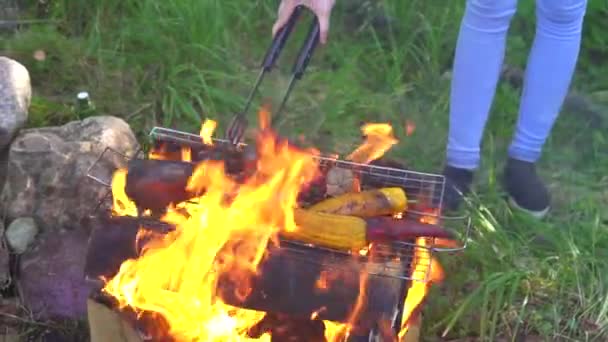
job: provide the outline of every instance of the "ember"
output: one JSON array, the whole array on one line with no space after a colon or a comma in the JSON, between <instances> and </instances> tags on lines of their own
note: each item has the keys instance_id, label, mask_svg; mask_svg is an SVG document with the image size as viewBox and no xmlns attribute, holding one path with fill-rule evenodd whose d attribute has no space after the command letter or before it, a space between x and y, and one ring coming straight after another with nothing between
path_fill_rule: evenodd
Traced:
<instances>
[{"instance_id":1,"label":"ember","mask_svg":"<svg viewBox=\"0 0 608 342\"><path fill-rule=\"evenodd\" d=\"M104 280L103 292L116 300L119 309L152 314L162 318L167 334L176 340L229 341L264 340L280 340L281 336L303 336L303 341L339 341L345 336L373 330L387 338L403 337L416 317L431 285L443 279L443 270L430 253L438 238L453 242L453 235L437 226L437 214L432 212L412 218L407 212L424 212L421 204L411 203L407 186L364 190L369 184L375 185L378 180L351 176L350 193L330 194L325 183L329 172L340 163L337 159L321 164L318 150L298 148L279 138L266 126L268 111L261 111L262 130L257 131L255 157L229 173L226 161L208 157L220 148L211 138L216 123L208 120L202 126L198 145L169 148L165 145L156 146L146 161L132 161L129 168L116 170L112 184L113 216L146 217L162 208L159 220L175 228L162 233L151 233L143 225L137 235L138 256L124 261L115 275ZM366 142L349 156L353 162L374 163L396 142L389 124L371 124L364 127ZM394 326L394 306L402 306L402 327ZM298 258L312 258L320 263L297 263ZM403 279L412 279L404 299ZM395 241L402 241L401 251L391 244ZM426 191L417 181L418 192ZM286 287L285 278L293 284Z\"/></svg>"}]
</instances>

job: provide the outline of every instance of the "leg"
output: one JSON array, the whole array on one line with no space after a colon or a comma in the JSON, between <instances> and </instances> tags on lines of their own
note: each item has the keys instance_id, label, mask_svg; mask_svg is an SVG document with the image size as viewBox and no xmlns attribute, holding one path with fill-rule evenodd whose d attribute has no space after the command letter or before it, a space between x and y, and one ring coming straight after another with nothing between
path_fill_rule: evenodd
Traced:
<instances>
[{"instance_id":1,"label":"leg","mask_svg":"<svg viewBox=\"0 0 608 342\"><path fill-rule=\"evenodd\" d=\"M535 39L530 54L526 71L519 116L514 137L509 149L509 158L505 174L506 187L514 203L538 216L543 216L548 211L550 199L547 191L535 172L534 164L539 158L544 144L553 126L568 91L579 53L583 20L586 8L587 0L536 0L537 25Z\"/></svg>"},{"instance_id":2,"label":"leg","mask_svg":"<svg viewBox=\"0 0 608 342\"><path fill-rule=\"evenodd\" d=\"M457 204L457 194L452 193L452 185L463 192L467 192L472 180L473 170L478 167L480 158L480 145L499 77L505 51L506 39L511 20L517 9L517 0L467 0L465 12L461 25L455 55L451 93L449 131L447 150L447 166L445 172L447 180L446 198L447 206L454 208Z\"/></svg>"}]
</instances>

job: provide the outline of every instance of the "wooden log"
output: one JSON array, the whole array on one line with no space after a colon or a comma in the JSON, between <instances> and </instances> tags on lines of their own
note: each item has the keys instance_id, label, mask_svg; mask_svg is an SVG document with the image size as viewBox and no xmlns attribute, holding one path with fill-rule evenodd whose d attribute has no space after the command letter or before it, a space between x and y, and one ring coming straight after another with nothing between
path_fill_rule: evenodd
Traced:
<instances>
[{"instance_id":1,"label":"wooden log","mask_svg":"<svg viewBox=\"0 0 608 342\"><path fill-rule=\"evenodd\" d=\"M151 209L153 212L165 210L170 204L176 204L192 198L196 195L191 193L186 190L188 182L194 171L195 164L187 162L164 160L133 160L129 162L126 179L125 190L126 195L142 210Z\"/></svg>"},{"instance_id":2,"label":"wooden log","mask_svg":"<svg viewBox=\"0 0 608 342\"><path fill-rule=\"evenodd\" d=\"M87 309L90 337L90 342L143 342L143 340L140 336L127 321L123 319L119 313L96 301L91 298L87 300Z\"/></svg>"},{"instance_id":3,"label":"wooden log","mask_svg":"<svg viewBox=\"0 0 608 342\"><path fill-rule=\"evenodd\" d=\"M355 256L349 256L320 249L283 242L281 248L269 247L269 257L260 264L260 275L251 280L251 293L244 302L238 295L239 282L227 276L220 279L219 294L228 304L270 312L287 313L299 317L309 317L314 312L324 307L318 318L339 321L346 321L359 295L359 273L362 267ZM139 225L136 219L123 217L95 221L85 265L85 273L88 279L110 278L115 275L124 260L135 257L138 253L135 242ZM369 301L366 311L372 316L392 313L403 280L377 275L370 276L367 297ZM382 270L382 264L376 264L375 269Z\"/></svg>"},{"instance_id":4,"label":"wooden log","mask_svg":"<svg viewBox=\"0 0 608 342\"><path fill-rule=\"evenodd\" d=\"M422 314L418 314L410 318L410 324L408 329L404 335L400 340L400 342L417 342L420 340L420 336L422 320Z\"/></svg>"}]
</instances>

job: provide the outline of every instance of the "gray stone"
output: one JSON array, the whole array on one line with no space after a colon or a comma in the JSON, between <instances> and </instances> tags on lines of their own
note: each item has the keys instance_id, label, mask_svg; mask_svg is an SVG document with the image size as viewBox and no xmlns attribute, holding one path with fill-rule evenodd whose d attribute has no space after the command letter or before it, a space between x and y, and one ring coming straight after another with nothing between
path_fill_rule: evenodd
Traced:
<instances>
[{"instance_id":1,"label":"gray stone","mask_svg":"<svg viewBox=\"0 0 608 342\"><path fill-rule=\"evenodd\" d=\"M12 251L17 254L21 254L25 252L32 243L38 233L38 228L34 219L29 217L25 217L21 218L18 218L10 223L5 233L7 242Z\"/></svg>"},{"instance_id":2,"label":"gray stone","mask_svg":"<svg viewBox=\"0 0 608 342\"><path fill-rule=\"evenodd\" d=\"M78 121L74 121L58 127L48 127L22 130L11 145L9 155L7 181L0 200L7 205L7 218L11 220L21 217L33 217L42 231L63 228L88 228L85 221L93 212L97 205L107 193L107 189L85 176L95 163L94 174L108 182L114 169L125 166L126 159L113 151L129 156L134 155L138 148L137 140L128 124L120 118L109 116L97 116ZM101 160L96 162L103 153Z\"/></svg>"},{"instance_id":3,"label":"gray stone","mask_svg":"<svg viewBox=\"0 0 608 342\"><path fill-rule=\"evenodd\" d=\"M9 254L8 247L4 242L4 224L0 219L0 291L8 286L10 281L9 264Z\"/></svg>"},{"instance_id":4,"label":"gray stone","mask_svg":"<svg viewBox=\"0 0 608 342\"><path fill-rule=\"evenodd\" d=\"M34 247L20 256L20 264L19 277L17 281L17 288L24 305L36 318L45 319L59 317L82 319L86 317L86 300L89 290L84 278L84 265L86 254L88 234L83 230L68 231L64 230L43 232Z\"/></svg>"},{"instance_id":5,"label":"gray stone","mask_svg":"<svg viewBox=\"0 0 608 342\"><path fill-rule=\"evenodd\" d=\"M1 195L5 183L7 170L8 162L8 148L7 148L0 150L0 193Z\"/></svg>"},{"instance_id":6,"label":"gray stone","mask_svg":"<svg viewBox=\"0 0 608 342\"><path fill-rule=\"evenodd\" d=\"M20 128L25 124L28 116L28 112L31 101L31 86L29 72L23 65L16 61L6 57L0 56L0 151L7 147Z\"/></svg>"},{"instance_id":7,"label":"gray stone","mask_svg":"<svg viewBox=\"0 0 608 342\"><path fill-rule=\"evenodd\" d=\"M575 91L571 91L566 98L563 105L563 111L572 115L580 119L588 120L593 127L603 128L608 122L608 109L604 106L594 101L593 97Z\"/></svg>"}]
</instances>

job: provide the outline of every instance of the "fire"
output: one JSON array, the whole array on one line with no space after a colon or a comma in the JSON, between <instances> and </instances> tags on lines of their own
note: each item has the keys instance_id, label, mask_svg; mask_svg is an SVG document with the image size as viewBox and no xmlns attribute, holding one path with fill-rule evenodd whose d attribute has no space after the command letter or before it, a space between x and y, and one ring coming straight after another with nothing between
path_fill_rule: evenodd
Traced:
<instances>
[{"instance_id":1,"label":"fire","mask_svg":"<svg viewBox=\"0 0 608 342\"><path fill-rule=\"evenodd\" d=\"M217 126L217 122L213 120L205 120L205 121L201 127L200 134L201 137L204 144L209 145L213 145L212 138L212 136Z\"/></svg>"},{"instance_id":2,"label":"fire","mask_svg":"<svg viewBox=\"0 0 608 342\"><path fill-rule=\"evenodd\" d=\"M191 152L192 154L191 148L187 147L182 147L181 150L181 160L190 162L191 160L192 162Z\"/></svg>"},{"instance_id":3,"label":"fire","mask_svg":"<svg viewBox=\"0 0 608 342\"><path fill-rule=\"evenodd\" d=\"M242 332L261 318L263 313L233 308L223 303L217 297L215 291L219 275L223 272L236 272L244 281L254 274L268 242L283 226L294 230L293 210L300 187L313 179L317 171L316 163L313 159L314 151L297 150L267 134L261 136L260 163L263 165L253 177L239 186L225 174L223 164L216 162L200 162L189 182L189 188L206 191L192 204L185 204L180 208L170 208L162 220L176 225L176 230L148 244L140 257L123 263L118 274L106 283L104 290L118 300L121 306L128 306L137 310L160 313L169 323L171 335L183 340L224 341L242 341L247 339ZM113 188L117 214L132 215L134 206L124 194L124 169L115 173ZM220 265L216 262L218 256L224 257L224 264ZM236 254L230 255L229 250L234 250Z\"/></svg>"},{"instance_id":4,"label":"fire","mask_svg":"<svg viewBox=\"0 0 608 342\"><path fill-rule=\"evenodd\" d=\"M380 124L377 123L373 124L365 124L362 128L362 132L366 139L364 143L349 155L347 159L351 160L358 163L362 163L366 164L381 157L387 151L399 141L393 136L393 127L389 124L382 123Z\"/></svg>"},{"instance_id":5,"label":"fire","mask_svg":"<svg viewBox=\"0 0 608 342\"><path fill-rule=\"evenodd\" d=\"M319 170L314 156L319 152L313 149L298 149L279 139L267 128L269 113L266 108L260 112L261 129L257 136L258 167L254 174L239 184L227 175L224 163L216 161L203 161L197 165L188 185L189 190L201 195L191 201L182 203L168 209L162 220L175 226L175 230L163 235L150 236L138 258L125 261L115 277L107 279L103 290L118 301L120 308L128 307L136 311L158 313L167 321L170 335L178 341L250 341L246 331L263 318L264 313L230 306L222 301L217 294L217 284L222 275L235 276L242 287L238 293L246 298L249 288L248 283L255 274L269 243L274 243L279 231L297 229L294 219L294 209L297 205L297 197L302 187L316 177ZM426 296L430 284L443 278L441 267L429 254L429 250L418 248L414 273L426 273L431 264L430 283L413 282L405 300L402 336L408 330L408 323ZM392 133L392 127L387 124L369 124L362 128L367 140L348 157L355 162L367 163L380 157L397 142ZM137 216L137 207L125 194L126 170L118 170L114 175L112 184L113 202L113 214L119 216ZM325 321L327 341L337 341L338 337L348 333L349 325ZM216 127L215 121L208 120L201 126L200 137L205 144L212 145L212 135ZM317 283L319 291L326 290L331 283L325 274ZM181 149L181 159L190 161L192 151ZM150 152L150 158L163 159L163 152ZM270 336L266 334L254 341L270 341ZM427 244L426 238L419 238L419 244ZM363 249L359 255L366 255L368 251Z\"/></svg>"},{"instance_id":6,"label":"fire","mask_svg":"<svg viewBox=\"0 0 608 342\"><path fill-rule=\"evenodd\" d=\"M444 277L444 273L439 262L430 255L429 243L425 237L417 238L413 273L424 276L428 275L428 279L421 280L417 279L420 276L415 276L405 298L403 309L402 328L399 334L399 338L403 339L410 327L415 321L412 319L428 293L430 286L435 283L443 281Z\"/></svg>"},{"instance_id":7,"label":"fire","mask_svg":"<svg viewBox=\"0 0 608 342\"><path fill-rule=\"evenodd\" d=\"M123 169L119 169L114 173L111 186L112 186L113 202L112 211L113 215L120 216L137 216L137 208L135 204L128 197L125 192L127 170Z\"/></svg>"}]
</instances>

